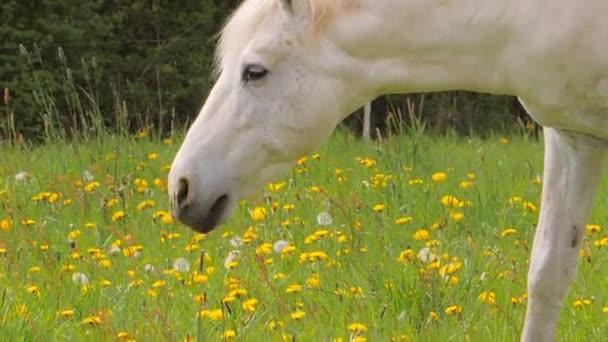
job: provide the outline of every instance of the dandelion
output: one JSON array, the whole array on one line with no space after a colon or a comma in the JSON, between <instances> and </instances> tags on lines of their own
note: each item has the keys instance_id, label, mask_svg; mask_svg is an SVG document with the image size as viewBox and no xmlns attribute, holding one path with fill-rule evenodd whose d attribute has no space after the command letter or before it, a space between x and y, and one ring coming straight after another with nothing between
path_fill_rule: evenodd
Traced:
<instances>
[{"instance_id":1,"label":"dandelion","mask_svg":"<svg viewBox=\"0 0 608 342\"><path fill-rule=\"evenodd\" d=\"M287 293L296 293L301 292L302 288L302 286L300 285L294 284L296 285L291 285L287 287L286 292Z\"/></svg>"},{"instance_id":2,"label":"dandelion","mask_svg":"<svg viewBox=\"0 0 608 342\"><path fill-rule=\"evenodd\" d=\"M596 224L587 224L586 227L586 231L588 235L596 234L597 233L601 231L601 226Z\"/></svg>"},{"instance_id":3,"label":"dandelion","mask_svg":"<svg viewBox=\"0 0 608 342\"><path fill-rule=\"evenodd\" d=\"M459 222L464 218L464 214L460 212L452 212L454 213L450 213L450 218L455 222Z\"/></svg>"},{"instance_id":4,"label":"dandelion","mask_svg":"<svg viewBox=\"0 0 608 342\"><path fill-rule=\"evenodd\" d=\"M508 144L509 143L509 139L505 137L502 137L499 139L500 143L504 144Z\"/></svg>"},{"instance_id":5,"label":"dandelion","mask_svg":"<svg viewBox=\"0 0 608 342\"><path fill-rule=\"evenodd\" d=\"M593 302L589 299L578 299L574 301L573 306L577 308L581 308L585 306L591 305L592 303Z\"/></svg>"},{"instance_id":6,"label":"dandelion","mask_svg":"<svg viewBox=\"0 0 608 342\"><path fill-rule=\"evenodd\" d=\"M251 210L250 213L251 218L255 221L260 221L265 219L267 214L267 212L265 208L264 207L260 207L258 206Z\"/></svg>"},{"instance_id":7,"label":"dandelion","mask_svg":"<svg viewBox=\"0 0 608 342\"><path fill-rule=\"evenodd\" d=\"M424 229L419 229L421 230L417 230L413 235L413 239L416 240L425 240L429 239L430 236L428 231Z\"/></svg>"},{"instance_id":8,"label":"dandelion","mask_svg":"<svg viewBox=\"0 0 608 342\"><path fill-rule=\"evenodd\" d=\"M92 325L99 325L102 323L102 319L98 316L89 316L85 318L82 321L83 324Z\"/></svg>"},{"instance_id":9,"label":"dandelion","mask_svg":"<svg viewBox=\"0 0 608 342\"><path fill-rule=\"evenodd\" d=\"M4 231L7 231L11 229L12 225L13 225L12 220L8 219L4 219L0 220L0 229Z\"/></svg>"},{"instance_id":10,"label":"dandelion","mask_svg":"<svg viewBox=\"0 0 608 342\"><path fill-rule=\"evenodd\" d=\"M459 207L463 207L464 203L460 201L457 197L450 195L446 195L441 198L441 202L444 206L449 207L455 208Z\"/></svg>"},{"instance_id":11,"label":"dandelion","mask_svg":"<svg viewBox=\"0 0 608 342\"><path fill-rule=\"evenodd\" d=\"M306 314L305 312L300 310L296 310L296 311L290 314L290 317L294 320L300 320L304 318Z\"/></svg>"},{"instance_id":12,"label":"dandelion","mask_svg":"<svg viewBox=\"0 0 608 342\"><path fill-rule=\"evenodd\" d=\"M460 314L463 310L461 306L457 305L454 305L450 306L445 309L445 313L449 315L456 315Z\"/></svg>"},{"instance_id":13,"label":"dandelion","mask_svg":"<svg viewBox=\"0 0 608 342\"><path fill-rule=\"evenodd\" d=\"M433 182L440 183L440 182L444 182L447 178L447 174L443 172L437 172L433 174L432 174L431 178Z\"/></svg>"},{"instance_id":14,"label":"dandelion","mask_svg":"<svg viewBox=\"0 0 608 342\"><path fill-rule=\"evenodd\" d=\"M27 181L28 177L29 179L29 175L26 171L22 171L16 174L15 174L14 178L17 183L21 183Z\"/></svg>"},{"instance_id":15,"label":"dandelion","mask_svg":"<svg viewBox=\"0 0 608 342\"><path fill-rule=\"evenodd\" d=\"M225 330L222 334L222 339L225 340L232 339L236 337L236 332L233 330L232 330L228 329L230 330Z\"/></svg>"},{"instance_id":16,"label":"dandelion","mask_svg":"<svg viewBox=\"0 0 608 342\"><path fill-rule=\"evenodd\" d=\"M368 329L364 324L358 323L350 323L347 328L350 332L355 333L364 333L368 331Z\"/></svg>"},{"instance_id":17,"label":"dandelion","mask_svg":"<svg viewBox=\"0 0 608 342\"><path fill-rule=\"evenodd\" d=\"M484 291L479 294L478 299L481 303L492 305L494 305L496 297L494 292L486 291Z\"/></svg>"},{"instance_id":18,"label":"dandelion","mask_svg":"<svg viewBox=\"0 0 608 342\"><path fill-rule=\"evenodd\" d=\"M414 254L413 250L408 248L408 249L402 251L399 255L397 259L397 261L401 262L402 263L410 262L414 260Z\"/></svg>"},{"instance_id":19,"label":"dandelion","mask_svg":"<svg viewBox=\"0 0 608 342\"><path fill-rule=\"evenodd\" d=\"M74 310L72 309L67 309L59 311L56 314L57 317L63 319L68 319L72 318L74 314Z\"/></svg>"},{"instance_id":20,"label":"dandelion","mask_svg":"<svg viewBox=\"0 0 608 342\"><path fill-rule=\"evenodd\" d=\"M114 223L115 222L122 220L125 216L125 215L124 211L117 211L112 215L111 219Z\"/></svg>"},{"instance_id":21,"label":"dandelion","mask_svg":"<svg viewBox=\"0 0 608 342\"><path fill-rule=\"evenodd\" d=\"M412 221L413 219L412 217L408 216L403 216L405 217L400 217L395 220L395 224L399 225L403 225L408 223Z\"/></svg>"},{"instance_id":22,"label":"dandelion","mask_svg":"<svg viewBox=\"0 0 608 342\"><path fill-rule=\"evenodd\" d=\"M256 310L256 307L258 303L258 300L253 298L252 298L245 300L242 304L242 306L243 310L253 312Z\"/></svg>"},{"instance_id":23,"label":"dandelion","mask_svg":"<svg viewBox=\"0 0 608 342\"><path fill-rule=\"evenodd\" d=\"M305 281L308 288L317 289L321 288L320 287L320 278L318 274L316 273L315 273Z\"/></svg>"},{"instance_id":24,"label":"dandelion","mask_svg":"<svg viewBox=\"0 0 608 342\"><path fill-rule=\"evenodd\" d=\"M502 231L501 236L504 237L516 234L517 232L518 231L514 228L507 228Z\"/></svg>"},{"instance_id":25,"label":"dandelion","mask_svg":"<svg viewBox=\"0 0 608 342\"><path fill-rule=\"evenodd\" d=\"M385 205L383 204L376 204L372 209L374 210L372 211L380 212L384 211L385 207Z\"/></svg>"},{"instance_id":26,"label":"dandelion","mask_svg":"<svg viewBox=\"0 0 608 342\"><path fill-rule=\"evenodd\" d=\"M536 205L531 202L524 202L522 205L523 209L529 212L533 213L538 211L538 209Z\"/></svg>"}]
</instances>

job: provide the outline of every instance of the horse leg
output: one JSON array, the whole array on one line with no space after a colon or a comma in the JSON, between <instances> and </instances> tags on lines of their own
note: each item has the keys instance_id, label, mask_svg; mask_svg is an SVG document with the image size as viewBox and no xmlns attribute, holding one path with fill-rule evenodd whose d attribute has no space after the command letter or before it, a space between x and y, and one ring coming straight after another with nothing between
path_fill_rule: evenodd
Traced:
<instances>
[{"instance_id":1,"label":"horse leg","mask_svg":"<svg viewBox=\"0 0 608 342\"><path fill-rule=\"evenodd\" d=\"M528 302L522 338L525 342L553 341L557 322L562 304L576 275L578 257L594 195L602 172L605 143L600 140L588 136L544 128L545 143L544 170L540 215L533 245L528 276Z\"/></svg>"}]
</instances>

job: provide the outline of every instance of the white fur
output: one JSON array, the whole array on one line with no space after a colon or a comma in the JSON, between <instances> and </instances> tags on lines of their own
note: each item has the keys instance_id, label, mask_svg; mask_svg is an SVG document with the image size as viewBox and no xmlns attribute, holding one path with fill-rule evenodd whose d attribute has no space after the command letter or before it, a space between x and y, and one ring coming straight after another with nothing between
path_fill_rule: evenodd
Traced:
<instances>
[{"instance_id":1,"label":"white fur","mask_svg":"<svg viewBox=\"0 0 608 342\"><path fill-rule=\"evenodd\" d=\"M343 117L375 96L386 93L461 89L519 96L535 120L545 127L545 166L540 218L532 252L528 286L528 308L522 336L522 341L552 341L562 302L575 276L577 259L584 228L602 169L608 129L608 27L605 23L608 2L598 0L578 1L554 0L293 0L293 11L279 5L279 0L247 0L231 19L223 32L218 57L219 78L175 159L169 178L170 195L175 204L179 179L187 179L191 186L185 201L205 213L220 194L227 193L231 201L221 221L229 217L238 199L255 193L267 182L284 172L294 159L313 151L327 138ZM270 72L265 79L245 84L241 81L242 67L249 62L264 65Z\"/></svg>"}]
</instances>

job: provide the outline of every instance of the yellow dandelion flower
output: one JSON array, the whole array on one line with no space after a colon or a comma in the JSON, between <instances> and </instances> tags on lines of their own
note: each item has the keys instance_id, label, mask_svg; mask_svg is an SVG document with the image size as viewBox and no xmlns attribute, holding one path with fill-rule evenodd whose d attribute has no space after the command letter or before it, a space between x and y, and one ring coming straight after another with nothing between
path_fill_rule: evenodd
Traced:
<instances>
[{"instance_id":1,"label":"yellow dandelion flower","mask_svg":"<svg viewBox=\"0 0 608 342\"><path fill-rule=\"evenodd\" d=\"M12 220L8 219L4 219L0 220L0 229L4 231L6 231L10 230L13 224L12 225Z\"/></svg>"},{"instance_id":2,"label":"yellow dandelion flower","mask_svg":"<svg viewBox=\"0 0 608 342\"><path fill-rule=\"evenodd\" d=\"M267 212L265 208L264 207L260 207L258 206L251 210L250 213L251 218L255 221L260 221L265 219L267 214Z\"/></svg>"},{"instance_id":3,"label":"yellow dandelion flower","mask_svg":"<svg viewBox=\"0 0 608 342\"><path fill-rule=\"evenodd\" d=\"M222 334L222 338L223 340L234 339L236 336L236 332L233 330L227 329L229 330L225 330Z\"/></svg>"},{"instance_id":4,"label":"yellow dandelion flower","mask_svg":"<svg viewBox=\"0 0 608 342\"><path fill-rule=\"evenodd\" d=\"M297 284L287 286L286 293L296 293L301 292L302 288L302 286Z\"/></svg>"},{"instance_id":5,"label":"yellow dandelion flower","mask_svg":"<svg viewBox=\"0 0 608 342\"><path fill-rule=\"evenodd\" d=\"M440 182L444 182L447 178L447 174L444 172L437 172L433 174L432 174L431 178L433 182L439 183Z\"/></svg>"},{"instance_id":6,"label":"yellow dandelion flower","mask_svg":"<svg viewBox=\"0 0 608 342\"><path fill-rule=\"evenodd\" d=\"M479 294L478 299L481 303L492 305L494 305L496 297L494 292L486 291L484 291Z\"/></svg>"},{"instance_id":7,"label":"yellow dandelion flower","mask_svg":"<svg viewBox=\"0 0 608 342\"><path fill-rule=\"evenodd\" d=\"M604 306L602 310L603 312L608 314L608 305L606 306Z\"/></svg>"},{"instance_id":8,"label":"yellow dandelion flower","mask_svg":"<svg viewBox=\"0 0 608 342\"><path fill-rule=\"evenodd\" d=\"M454 305L450 306L445 309L445 313L449 315L456 315L460 314L463 310L461 306L457 305Z\"/></svg>"},{"instance_id":9,"label":"yellow dandelion flower","mask_svg":"<svg viewBox=\"0 0 608 342\"><path fill-rule=\"evenodd\" d=\"M89 316L85 318L82 321L83 324L94 325L98 325L102 323L102 319L98 316Z\"/></svg>"},{"instance_id":10,"label":"yellow dandelion flower","mask_svg":"<svg viewBox=\"0 0 608 342\"><path fill-rule=\"evenodd\" d=\"M382 212L385 208L385 204L376 204L372 209L377 212Z\"/></svg>"},{"instance_id":11,"label":"yellow dandelion flower","mask_svg":"<svg viewBox=\"0 0 608 342\"><path fill-rule=\"evenodd\" d=\"M120 211L117 211L112 215L111 220L114 222L120 221L120 220L124 219L125 215L124 211L118 210Z\"/></svg>"},{"instance_id":12,"label":"yellow dandelion flower","mask_svg":"<svg viewBox=\"0 0 608 342\"><path fill-rule=\"evenodd\" d=\"M502 231L501 236L504 237L516 234L517 232L518 231L514 228L507 228Z\"/></svg>"},{"instance_id":13,"label":"yellow dandelion flower","mask_svg":"<svg viewBox=\"0 0 608 342\"><path fill-rule=\"evenodd\" d=\"M258 303L258 300L254 298L252 298L245 300L242 304L242 306L243 310L253 312L256 310L256 307Z\"/></svg>"},{"instance_id":14,"label":"yellow dandelion flower","mask_svg":"<svg viewBox=\"0 0 608 342\"><path fill-rule=\"evenodd\" d=\"M62 310L57 312L56 315L58 318L67 319L72 318L74 314L74 310L72 309L65 309L67 310Z\"/></svg>"},{"instance_id":15,"label":"yellow dandelion flower","mask_svg":"<svg viewBox=\"0 0 608 342\"><path fill-rule=\"evenodd\" d=\"M502 137L499 139L500 143L504 144L508 144L509 143L509 139L505 137Z\"/></svg>"},{"instance_id":16,"label":"yellow dandelion flower","mask_svg":"<svg viewBox=\"0 0 608 342\"><path fill-rule=\"evenodd\" d=\"M397 260L402 263L409 262L413 261L415 258L415 254L413 250L411 249L407 249L403 251L402 251L398 257Z\"/></svg>"},{"instance_id":17,"label":"yellow dandelion flower","mask_svg":"<svg viewBox=\"0 0 608 342\"><path fill-rule=\"evenodd\" d=\"M395 224L402 225L406 224L412 221L413 219L412 217L408 216L403 216L405 217L400 217L395 220Z\"/></svg>"},{"instance_id":18,"label":"yellow dandelion flower","mask_svg":"<svg viewBox=\"0 0 608 342\"><path fill-rule=\"evenodd\" d=\"M461 181L459 184L459 188L464 189L466 189L470 188L474 186L474 182L470 181Z\"/></svg>"},{"instance_id":19,"label":"yellow dandelion flower","mask_svg":"<svg viewBox=\"0 0 608 342\"><path fill-rule=\"evenodd\" d=\"M531 202L524 202L522 205L524 210L525 210L529 212L537 212L538 210L537 206Z\"/></svg>"},{"instance_id":20,"label":"yellow dandelion flower","mask_svg":"<svg viewBox=\"0 0 608 342\"><path fill-rule=\"evenodd\" d=\"M439 315L436 311L433 311L429 312L429 319L432 320L437 320L439 319Z\"/></svg>"},{"instance_id":21,"label":"yellow dandelion flower","mask_svg":"<svg viewBox=\"0 0 608 342\"><path fill-rule=\"evenodd\" d=\"M597 224L587 224L586 227L586 231L588 235L596 234L597 233L601 231L601 226Z\"/></svg>"},{"instance_id":22,"label":"yellow dandelion flower","mask_svg":"<svg viewBox=\"0 0 608 342\"><path fill-rule=\"evenodd\" d=\"M315 273L305 281L308 288L311 288L316 289L320 288L320 278L318 274L316 273Z\"/></svg>"},{"instance_id":23,"label":"yellow dandelion flower","mask_svg":"<svg viewBox=\"0 0 608 342\"><path fill-rule=\"evenodd\" d=\"M446 195L441 198L441 202L444 206L449 207L461 207L464 205L463 204L457 197L450 195Z\"/></svg>"},{"instance_id":24,"label":"yellow dandelion flower","mask_svg":"<svg viewBox=\"0 0 608 342\"><path fill-rule=\"evenodd\" d=\"M350 323L347 328L350 332L357 333L364 333L368 331L368 329L364 324L360 323Z\"/></svg>"},{"instance_id":25,"label":"yellow dandelion flower","mask_svg":"<svg viewBox=\"0 0 608 342\"><path fill-rule=\"evenodd\" d=\"M413 239L418 240L425 240L429 239L430 236L428 231L424 229L419 229L421 230L417 230L413 235Z\"/></svg>"},{"instance_id":26,"label":"yellow dandelion flower","mask_svg":"<svg viewBox=\"0 0 608 342\"><path fill-rule=\"evenodd\" d=\"M452 212L454 213L450 213L450 217L453 221L458 222L462 221L464 218L464 214L461 212Z\"/></svg>"},{"instance_id":27,"label":"yellow dandelion flower","mask_svg":"<svg viewBox=\"0 0 608 342\"><path fill-rule=\"evenodd\" d=\"M290 314L290 317L294 320L300 320L304 318L306 314L304 311L298 310Z\"/></svg>"},{"instance_id":28,"label":"yellow dandelion flower","mask_svg":"<svg viewBox=\"0 0 608 342\"><path fill-rule=\"evenodd\" d=\"M589 299L578 299L574 301L573 306L576 307L581 308L585 306L591 305L592 303L593 302Z\"/></svg>"},{"instance_id":29,"label":"yellow dandelion flower","mask_svg":"<svg viewBox=\"0 0 608 342\"><path fill-rule=\"evenodd\" d=\"M424 183L423 179L419 178L413 178L408 181L409 185L420 185Z\"/></svg>"}]
</instances>

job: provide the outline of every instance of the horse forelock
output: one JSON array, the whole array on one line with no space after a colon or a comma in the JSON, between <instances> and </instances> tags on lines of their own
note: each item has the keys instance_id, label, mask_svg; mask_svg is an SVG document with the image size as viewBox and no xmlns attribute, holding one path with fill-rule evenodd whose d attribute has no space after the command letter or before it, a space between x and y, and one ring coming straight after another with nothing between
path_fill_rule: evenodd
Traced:
<instances>
[{"instance_id":1,"label":"horse forelock","mask_svg":"<svg viewBox=\"0 0 608 342\"><path fill-rule=\"evenodd\" d=\"M239 53L257 30L268 18L279 13L280 9L280 0L245 0L228 19L220 33L218 46L215 56L214 70L217 76L224 68L223 61L231 59L229 55ZM310 21L311 25L308 29L313 36L321 36L335 17L341 13L359 9L361 0L307 0L310 7Z\"/></svg>"}]
</instances>

